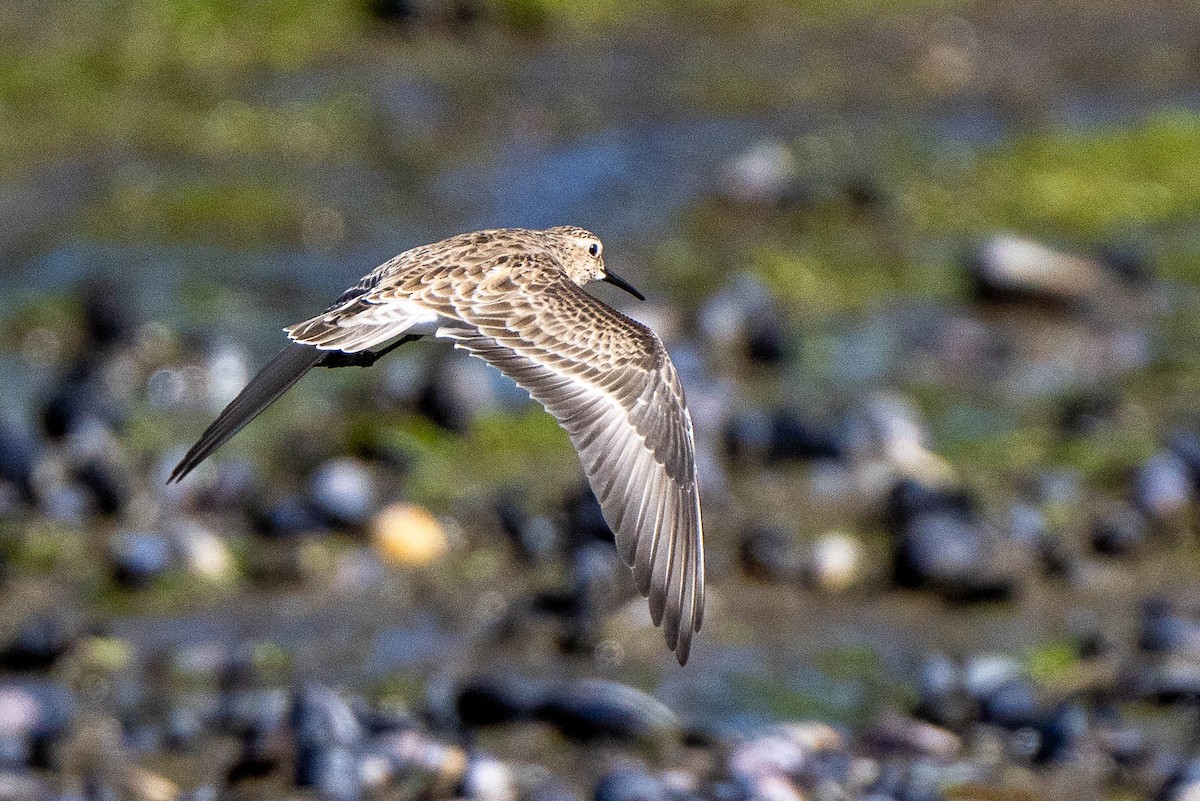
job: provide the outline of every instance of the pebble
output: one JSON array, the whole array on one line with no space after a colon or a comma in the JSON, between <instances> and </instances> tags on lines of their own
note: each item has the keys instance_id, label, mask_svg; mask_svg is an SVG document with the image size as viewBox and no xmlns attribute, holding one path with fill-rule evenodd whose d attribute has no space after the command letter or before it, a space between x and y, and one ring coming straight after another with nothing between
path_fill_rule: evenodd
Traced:
<instances>
[{"instance_id":1,"label":"pebble","mask_svg":"<svg viewBox=\"0 0 1200 801\"><path fill-rule=\"evenodd\" d=\"M835 594L845 592L859 583L863 576L865 555L862 545L857 539L839 532L828 532L818 537L809 548L803 571L809 586L824 592Z\"/></svg>"},{"instance_id":2,"label":"pebble","mask_svg":"<svg viewBox=\"0 0 1200 801\"><path fill-rule=\"evenodd\" d=\"M234 557L226 541L199 523L185 519L168 527L174 551L180 556L183 566L189 574L212 581L224 581L234 578L236 567Z\"/></svg>"},{"instance_id":3,"label":"pebble","mask_svg":"<svg viewBox=\"0 0 1200 801\"><path fill-rule=\"evenodd\" d=\"M56 742L69 731L77 716L77 706L74 696L64 685L47 679L31 678L18 681L0 682L0 742L15 742L20 744L29 767L44 768L50 765Z\"/></svg>"},{"instance_id":4,"label":"pebble","mask_svg":"<svg viewBox=\"0 0 1200 801\"><path fill-rule=\"evenodd\" d=\"M449 550L450 542L448 534L437 518L421 507L406 503L393 503L380 510L371 521L370 532L372 543L385 562L396 566L419 567L428 565L439 559Z\"/></svg>"},{"instance_id":5,"label":"pebble","mask_svg":"<svg viewBox=\"0 0 1200 801\"><path fill-rule=\"evenodd\" d=\"M358 526L366 523L376 505L376 493L373 476L367 465L360 460L347 457L324 462L314 473L309 483L309 494L315 507L335 526Z\"/></svg>"},{"instance_id":6,"label":"pebble","mask_svg":"<svg viewBox=\"0 0 1200 801\"><path fill-rule=\"evenodd\" d=\"M918 672L918 701L915 711L917 716L956 731L962 731L978 714L978 702L968 691L962 669L944 654L932 654L923 661Z\"/></svg>"},{"instance_id":7,"label":"pebble","mask_svg":"<svg viewBox=\"0 0 1200 801\"><path fill-rule=\"evenodd\" d=\"M661 783L639 768L619 768L608 773L601 777L596 785L593 796L594 801L669 801L671 797Z\"/></svg>"},{"instance_id":8,"label":"pebble","mask_svg":"<svg viewBox=\"0 0 1200 801\"><path fill-rule=\"evenodd\" d=\"M791 146L778 139L763 139L729 159L722 167L722 194L737 203L771 206L777 204L792 193L799 174L796 156Z\"/></svg>"},{"instance_id":9,"label":"pebble","mask_svg":"<svg viewBox=\"0 0 1200 801\"><path fill-rule=\"evenodd\" d=\"M146 589L173 566L173 549L168 539L161 534L146 532L123 531L114 535L109 546L110 567L114 580L122 587L133 590Z\"/></svg>"},{"instance_id":10,"label":"pebble","mask_svg":"<svg viewBox=\"0 0 1200 801\"><path fill-rule=\"evenodd\" d=\"M1131 493L1133 505L1144 514L1156 520L1166 520L1176 516L1188 508L1194 497L1194 487L1187 463L1181 457L1170 451L1160 451L1151 457L1135 471L1132 481Z\"/></svg>"},{"instance_id":11,"label":"pebble","mask_svg":"<svg viewBox=\"0 0 1200 801\"><path fill-rule=\"evenodd\" d=\"M866 732L863 737L872 747L875 752L887 755L898 753L909 756L916 754L944 759L955 758L962 749L962 739L953 733L933 724L897 715L886 715Z\"/></svg>"},{"instance_id":12,"label":"pebble","mask_svg":"<svg viewBox=\"0 0 1200 801\"><path fill-rule=\"evenodd\" d=\"M1159 597L1151 597L1142 602L1139 631L1139 647L1144 651L1153 653L1174 654L1200 660L1200 621L1193 616L1187 616L1179 613L1175 606L1170 600Z\"/></svg>"},{"instance_id":13,"label":"pebble","mask_svg":"<svg viewBox=\"0 0 1200 801\"><path fill-rule=\"evenodd\" d=\"M985 723L999 726L1008 729L1017 729L1034 725L1038 720L1041 709L1036 690L1031 680L1025 677L1015 677L1006 681L977 697L980 703L980 720Z\"/></svg>"},{"instance_id":14,"label":"pebble","mask_svg":"<svg viewBox=\"0 0 1200 801\"><path fill-rule=\"evenodd\" d=\"M469 764L468 755L459 747L441 742L417 730L407 730L385 735L376 741L371 751L381 759L369 762L365 784L368 789L397 786L415 794L422 794L426 797L442 797L454 791L465 777Z\"/></svg>"},{"instance_id":15,"label":"pebble","mask_svg":"<svg viewBox=\"0 0 1200 801\"><path fill-rule=\"evenodd\" d=\"M968 261L967 270L973 283L976 296L980 300L998 302L1030 302L1072 308L1088 302L1100 288L1103 268L1095 261L1059 251L1032 240L1011 235L993 237L981 245Z\"/></svg>"},{"instance_id":16,"label":"pebble","mask_svg":"<svg viewBox=\"0 0 1200 801\"><path fill-rule=\"evenodd\" d=\"M463 797L472 801L516 801L518 794L515 777L512 770L508 765L493 757L483 754L474 754L470 759L465 775L462 780L461 787Z\"/></svg>"}]
</instances>

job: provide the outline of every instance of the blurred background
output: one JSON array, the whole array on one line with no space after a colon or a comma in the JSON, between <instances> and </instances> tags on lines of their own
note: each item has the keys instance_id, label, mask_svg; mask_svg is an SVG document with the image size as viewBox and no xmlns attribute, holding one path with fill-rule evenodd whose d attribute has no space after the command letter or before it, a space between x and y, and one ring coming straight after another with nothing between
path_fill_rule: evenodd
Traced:
<instances>
[{"instance_id":1,"label":"blurred background","mask_svg":"<svg viewBox=\"0 0 1200 801\"><path fill-rule=\"evenodd\" d=\"M500 0L89 0L73 3L15 0L0 12L0 799L466 798L499 801L690 799L1190 799L1200 797L1200 552L1195 533L1200 468L1200 96L1200 8L1190 2L903 0ZM564 433L524 394L484 365L425 342L404 347L371 370L316 371L181 485L163 486L171 466L255 370L283 344L281 326L309 317L375 265L402 250L472 228L580 224L604 238L606 262L651 298L641 305L603 284L592 291L660 332L681 371L696 424L708 544L709 610L686 669L675 664L617 556Z\"/></svg>"}]
</instances>

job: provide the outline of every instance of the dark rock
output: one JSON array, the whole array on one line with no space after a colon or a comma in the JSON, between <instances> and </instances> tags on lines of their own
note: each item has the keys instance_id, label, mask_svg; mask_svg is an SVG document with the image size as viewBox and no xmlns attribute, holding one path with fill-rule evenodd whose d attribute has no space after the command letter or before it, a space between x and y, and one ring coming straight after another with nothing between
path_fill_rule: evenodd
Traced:
<instances>
[{"instance_id":1,"label":"dark rock","mask_svg":"<svg viewBox=\"0 0 1200 801\"><path fill-rule=\"evenodd\" d=\"M173 560L172 548L167 538L160 534L125 531L115 535L110 542L109 555L112 574L115 581L124 588L135 590L146 588L171 568Z\"/></svg>"},{"instance_id":2,"label":"dark rock","mask_svg":"<svg viewBox=\"0 0 1200 801\"><path fill-rule=\"evenodd\" d=\"M980 699L980 719L984 722L1011 730L1034 725L1038 720L1041 709L1036 690L1031 681L1023 677L1018 677L1003 683Z\"/></svg>"},{"instance_id":3,"label":"dark rock","mask_svg":"<svg viewBox=\"0 0 1200 801\"><path fill-rule=\"evenodd\" d=\"M745 336L746 340L745 347L747 357L753 362L767 366L777 366L785 361L791 353L790 333L784 319L778 313L765 313L753 317L747 321Z\"/></svg>"},{"instance_id":4,"label":"dark rock","mask_svg":"<svg viewBox=\"0 0 1200 801\"><path fill-rule=\"evenodd\" d=\"M762 526L753 526L744 533L739 544L739 555L742 568L750 576L767 581L788 582L798 579L801 569L801 558L788 532L779 528Z\"/></svg>"},{"instance_id":5,"label":"dark rock","mask_svg":"<svg viewBox=\"0 0 1200 801\"><path fill-rule=\"evenodd\" d=\"M549 690L535 712L535 717L554 726L566 737L583 742L602 740L634 741L659 737L671 732L677 732L678 723L673 713L658 700L627 685L605 680L580 680Z\"/></svg>"},{"instance_id":6,"label":"dark rock","mask_svg":"<svg viewBox=\"0 0 1200 801\"><path fill-rule=\"evenodd\" d=\"M1120 399L1113 393L1105 391L1070 394L1058 402L1058 428L1065 435L1072 437L1084 437L1098 432L1110 425L1118 411Z\"/></svg>"},{"instance_id":7,"label":"dark rock","mask_svg":"<svg viewBox=\"0 0 1200 801\"><path fill-rule=\"evenodd\" d=\"M1142 603L1139 633L1139 647L1144 651L1155 653L1170 653L1189 656L1200 659L1200 621L1180 614L1173 603L1168 599L1156 596L1148 598Z\"/></svg>"},{"instance_id":8,"label":"dark rock","mask_svg":"<svg viewBox=\"0 0 1200 801\"><path fill-rule=\"evenodd\" d=\"M517 497L511 493L504 493L496 498L494 507L502 530L513 545L520 558L527 563L536 563L550 556L559 544L559 534L551 521L544 517L530 517Z\"/></svg>"},{"instance_id":9,"label":"dark rock","mask_svg":"<svg viewBox=\"0 0 1200 801\"><path fill-rule=\"evenodd\" d=\"M466 682L459 691L455 705L459 721L465 726L488 726L530 720L541 704L543 688L535 682L511 676L481 676Z\"/></svg>"},{"instance_id":10,"label":"dark rock","mask_svg":"<svg viewBox=\"0 0 1200 801\"><path fill-rule=\"evenodd\" d=\"M111 428L119 429L124 421L124 411L105 387L98 366L88 362L82 362L69 372L51 393L42 410L41 421L45 432L51 439L61 439L90 419L99 420Z\"/></svg>"},{"instance_id":11,"label":"dark rock","mask_svg":"<svg viewBox=\"0 0 1200 801\"><path fill-rule=\"evenodd\" d=\"M91 279L85 283L81 289L85 327L89 346L105 349L130 340L135 324L126 297L113 282L101 279Z\"/></svg>"},{"instance_id":12,"label":"dark rock","mask_svg":"<svg viewBox=\"0 0 1200 801\"><path fill-rule=\"evenodd\" d=\"M764 462L772 452L775 441L775 431L770 417L760 410L744 409L732 415L724 431L724 446L727 456L735 462L746 464L756 464Z\"/></svg>"},{"instance_id":13,"label":"dark rock","mask_svg":"<svg viewBox=\"0 0 1200 801\"><path fill-rule=\"evenodd\" d=\"M590 487L583 483L577 491L568 496L563 505L564 518L564 530L570 545L575 546L592 541L615 542L614 535L604 518L600 505Z\"/></svg>"},{"instance_id":14,"label":"dark rock","mask_svg":"<svg viewBox=\"0 0 1200 801\"><path fill-rule=\"evenodd\" d=\"M1073 757L1079 738L1086 733L1088 713L1079 703L1063 703L1041 716L1032 725L1037 734L1037 747L1032 756L1032 763L1039 765L1063 762Z\"/></svg>"},{"instance_id":15,"label":"dark rock","mask_svg":"<svg viewBox=\"0 0 1200 801\"><path fill-rule=\"evenodd\" d=\"M33 471L36 464L39 447L35 433L26 426L16 421L0 420L0 479L12 483L20 492L25 501L33 501Z\"/></svg>"},{"instance_id":16,"label":"dark rock","mask_svg":"<svg viewBox=\"0 0 1200 801\"><path fill-rule=\"evenodd\" d=\"M847 200L854 211L861 214L873 212L885 207L889 199L888 193L875 176L861 175L845 179L841 182L840 191L843 197Z\"/></svg>"},{"instance_id":17,"label":"dark rock","mask_svg":"<svg viewBox=\"0 0 1200 801\"><path fill-rule=\"evenodd\" d=\"M1121 242L1105 245L1098 249L1097 256L1110 273L1121 279L1128 286L1138 288L1149 286L1154 276L1145 248L1139 244L1131 242Z\"/></svg>"},{"instance_id":18,"label":"dark rock","mask_svg":"<svg viewBox=\"0 0 1200 801\"><path fill-rule=\"evenodd\" d=\"M418 16L418 4L410 0L371 0L369 7L373 15L379 19L388 23L404 25L415 21Z\"/></svg>"},{"instance_id":19,"label":"dark rock","mask_svg":"<svg viewBox=\"0 0 1200 801\"><path fill-rule=\"evenodd\" d=\"M309 501L298 495L289 495L267 506L253 511L253 520L256 533L272 538L289 539L328 532L328 525L324 515Z\"/></svg>"},{"instance_id":20,"label":"dark rock","mask_svg":"<svg viewBox=\"0 0 1200 801\"><path fill-rule=\"evenodd\" d=\"M968 602L1002 601L1010 598L1015 588L1013 576L997 563L995 553L980 528L956 513L924 512L912 518L894 544L893 576L898 586L916 589L933 589L953 600Z\"/></svg>"},{"instance_id":21,"label":"dark rock","mask_svg":"<svg viewBox=\"0 0 1200 801\"><path fill-rule=\"evenodd\" d=\"M98 511L105 515L114 515L122 511L127 504L130 494L129 479L124 470L111 462L94 459L81 464L74 472L75 480L89 493Z\"/></svg>"},{"instance_id":22,"label":"dark rock","mask_svg":"<svg viewBox=\"0 0 1200 801\"><path fill-rule=\"evenodd\" d=\"M1142 547L1147 535L1147 522L1143 515L1131 507L1123 507L1113 511L1104 517L1093 522L1090 533L1091 547L1099 554L1111 557L1121 557L1131 555Z\"/></svg>"},{"instance_id":23,"label":"dark rock","mask_svg":"<svg viewBox=\"0 0 1200 801\"><path fill-rule=\"evenodd\" d=\"M451 432L459 434L465 433L470 422L471 416L470 410L466 408L448 379L445 370L435 370L423 385L417 397L416 410L436 425Z\"/></svg>"},{"instance_id":24,"label":"dark rock","mask_svg":"<svg viewBox=\"0 0 1200 801\"><path fill-rule=\"evenodd\" d=\"M280 747L273 732L267 732L257 729L252 729L242 734L242 745L238 756L226 771L225 780L227 784L236 784L243 781L263 778L273 773L279 766L281 759Z\"/></svg>"},{"instance_id":25,"label":"dark rock","mask_svg":"<svg viewBox=\"0 0 1200 801\"><path fill-rule=\"evenodd\" d=\"M21 625L11 639L0 648L0 668L17 671L36 671L49 669L75 643L77 631L59 618L41 615L28 617Z\"/></svg>"},{"instance_id":26,"label":"dark rock","mask_svg":"<svg viewBox=\"0 0 1200 801\"><path fill-rule=\"evenodd\" d=\"M771 416L771 443L767 457L772 461L825 459L835 459L843 456L843 448L836 438L829 433L817 430L807 424L793 411L786 409L780 409Z\"/></svg>"},{"instance_id":27,"label":"dark rock","mask_svg":"<svg viewBox=\"0 0 1200 801\"><path fill-rule=\"evenodd\" d=\"M886 506L886 521L889 532L895 537L903 534L906 527L920 514L932 512L942 513L967 521L974 519L976 512L976 501L966 490L953 490L933 487L908 478L897 481L888 494Z\"/></svg>"},{"instance_id":28,"label":"dark rock","mask_svg":"<svg viewBox=\"0 0 1200 801\"><path fill-rule=\"evenodd\" d=\"M619 560L610 544L592 541L574 548L570 556L571 563L567 586L561 589L537 594L532 607L533 611L554 616L560 620L559 646L565 653L590 653L600 641L605 598L609 597L617 583Z\"/></svg>"}]
</instances>

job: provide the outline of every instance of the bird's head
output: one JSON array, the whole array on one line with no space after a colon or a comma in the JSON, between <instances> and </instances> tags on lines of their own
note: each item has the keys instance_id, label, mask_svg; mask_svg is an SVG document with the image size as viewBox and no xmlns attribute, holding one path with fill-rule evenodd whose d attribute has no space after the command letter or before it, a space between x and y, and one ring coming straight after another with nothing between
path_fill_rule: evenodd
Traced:
<instances>
[{"instance_id":1,"label":"bird's head","mask_svg":"<svg viewBox=\"0 0 1200 801\"><path fill-rule=\"evenodd\" d=\"M622 289L641 300L646 299L638 290L622 278L606 268L602 257L603 245L596 235L585 229L573 226L558 226L545 231L556 238L562 243L564 252L563 261L565 270L572 281L581 286L596 280L604 281Z\"/></svg>"}]
</instances>

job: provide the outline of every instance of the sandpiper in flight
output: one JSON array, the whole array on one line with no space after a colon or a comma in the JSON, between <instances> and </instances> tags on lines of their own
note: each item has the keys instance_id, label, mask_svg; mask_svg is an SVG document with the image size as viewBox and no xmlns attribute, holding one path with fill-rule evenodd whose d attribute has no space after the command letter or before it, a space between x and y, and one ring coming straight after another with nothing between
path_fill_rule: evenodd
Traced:
<instances>
[{"instance_id":1,"label":"sandpiper in flight","mask_svg":"<svg viewBox=\"0 0 1200 801\"><path fill-rule=\"evenodd\" d=\"M401 343L432 335L490 363L529 392L567 431L640 593L648 596L652 616L681 665L687 660L693 634L701 629L704 600L703 540L691 421L677 373L657 335L580 289L593 279L609 282L644 300L636 289L604 266L600 239L582 228L561 226L545 230L499 229L464 234L408 250L371 271L318 316L285 329L291 343L271 360L224 410L177 465L168 480L180 480L314 367L368 366Z\"/></svg>"}]
</instances>

